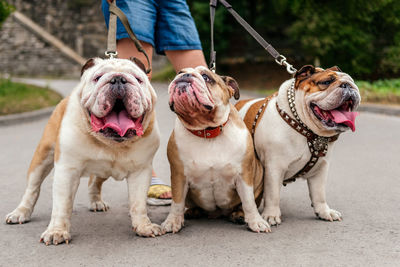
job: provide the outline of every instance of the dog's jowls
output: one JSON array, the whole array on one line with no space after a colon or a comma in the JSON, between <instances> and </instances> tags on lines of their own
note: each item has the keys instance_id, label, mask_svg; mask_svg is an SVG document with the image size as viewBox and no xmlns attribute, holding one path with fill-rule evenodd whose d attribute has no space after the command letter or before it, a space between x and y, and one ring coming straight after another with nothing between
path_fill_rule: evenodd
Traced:
<instances>
[{"instance_id":1,"label":"dog's jowls","mask_svg":"<svg viewBox=\"0 0 400 267\"><path fill-rule=\"evenodd\" d=\"M256 151L265 169L264 192L264 209L261 215L272 225L281 224L280 195L280 190L283 182L293 176L307 164L311 155L306 138L286 123L277 111L276 104L290 116L294 117L288 103L287 91L294 85L295 99L295 107L301 121L318 136L331 137L351 129L355 131L355 118L357 114L353 111L358 107L361 98L357 87L352 78L335 67L326 70L308 65L300 69L296 74L294 78L287 81L282 84L277 95L270 100L262 117L258 119L257 129L255 129L254 140ZM332 152L333 142L328 145L328 151L326 156L320 158L312 169L303 176L307 180L310 196L315 214L320 218L326 220L341 220L341 213L329 207L326 201L325 187L328 173L329 161ZM236 106L250 131L255 118L248 114L256 114L253 109L258 109L257 105L261 99L239 101Z\"/></svg>"}]
</instances>

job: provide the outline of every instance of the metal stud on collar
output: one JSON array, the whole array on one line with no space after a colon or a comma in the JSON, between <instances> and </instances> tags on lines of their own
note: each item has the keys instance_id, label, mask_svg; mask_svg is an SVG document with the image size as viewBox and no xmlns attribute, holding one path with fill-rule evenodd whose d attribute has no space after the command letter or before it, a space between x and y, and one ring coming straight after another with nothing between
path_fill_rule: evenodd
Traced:
<instances>
[{"instance_id":1,"label":"metal stud on collar","mask_svg":"<svg viewBox=\"0 0 400 267\"><path fill-rule=\"evenodd\" d=\"M290 109L295 118L300 125L304 128L310 131L312 131L303 123L298 115L295 105L295 93L294 89L295 83L295 79L287 91L287 96Z\"/></svg>"}]
</instances>

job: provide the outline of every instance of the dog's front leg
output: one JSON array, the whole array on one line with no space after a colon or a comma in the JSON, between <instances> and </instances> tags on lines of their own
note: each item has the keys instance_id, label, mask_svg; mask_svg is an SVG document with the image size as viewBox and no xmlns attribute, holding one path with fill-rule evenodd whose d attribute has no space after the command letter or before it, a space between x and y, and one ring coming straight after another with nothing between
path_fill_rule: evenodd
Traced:
<instances>
[{"instance_id":1,"label":"dog's front leg","mask_svg":"<svg viewBox=\"0 0 400 267\"><path fill-rule=\"evenodd\" d=\"M310 197L314 211L317 217L324 220L333 221L341 221L341 213L337 211L330 208L329 207L326 201L326 191L325 191L328 173L329 163L325 159L321 159L321 164L317 173L311 177L307 179Z\"/></svg>"},{"instance_id":2,"label":"dog's front leg","mask_svg":"<svg viewBox=\"0 0 400 267\"><path fill-rule=\"evenodd\" d=\"M41 236L41 241L47 245L52 244L56 245L64 242L68 243L71 238L70 231L70 222L72 213L73 203L80 180L80 171L76 168L71 168L65 167L58 163L55 168L53 187L53 204L51 220L46 231Z\"/></svg>"},{"instance_id":3,"label":"dog's front leg","mask_svg":"<svg viewBox=\"0 0 400 267\"><path fill-rule=\"evenodd\" d=\"M171 165L171 174L172 190L172 194L173 198L170 211L166 219L161 226L163 234L170 232L176 233L176 232L180 231L184 223L185 201L188 189L188 183L182 173L173 169L173 165Z\"/></svg>"},{"instance_id":4,"label":"dog's front leg","mask_svg":"<svg viewBox=\"0 0 400 267\"><path fill-rule=\"evenodd\" d=\"M262 213L262 217L271 225L277 225L281 223L280 197L280 192L284 176L283 169L273 164L267 165L264 164L265 168L264 179L264 209Z\"/></svg>"},{"instance_id":5,"label":"dog's front leg","mask_svg":"<svg viewBox=\"0 0 400 267\"><path fill-rule=\"evenodd\" d=\"M266 220L263 219L259 213L255 202L254 195L254 190L252 185L248 185L244 180L249 180L241 177L236 180L236 187L237 191L242 203L242 207L245 215L245 221L250 229L255 232L271 232L270 227Z\"/></svg>"},{"instance_id":6,"label":"dog's front leg","mask_svg":"<svg viewBox=\"0 0 400 267\"><path fill-rule=\"evenodd\" d=\"M137 171L129 175L127 179L129 200L130 212L132 223L132 227L136 234L140 236L149 237L154 237L161 234L161 229L159 225L152 223L148 217L146 204L147 194L150 185L152 169L151 165Z\"/></svg>"}]
</instances>

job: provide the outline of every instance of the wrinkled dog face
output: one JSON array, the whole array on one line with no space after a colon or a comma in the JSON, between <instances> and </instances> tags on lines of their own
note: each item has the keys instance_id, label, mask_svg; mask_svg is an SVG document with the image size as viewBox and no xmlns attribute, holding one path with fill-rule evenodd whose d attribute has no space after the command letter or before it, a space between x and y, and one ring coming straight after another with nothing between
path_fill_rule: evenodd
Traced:
<instances>
[{"instance_id":1,"label":"wrinkled dog face","mask_svg":"<svg viewBox=\"0 0 400 267\"><path fill-rule=\"evenodd\" d=\"M343 132L349 129L355 132L355 118L358 114L355 110L359 105L361 99L358 88L351 77L347 74L340 71L339 67L333 67L325 70L321 68L316 68L310 65L306 65L299 70L295 76L295 83L296 97L295 102L300 118L316 133L320 135L330 135L333 133Z\"/></svg>"},{"instance_id":2,"label":"wrinkled dog face","mask_svg":"<svg viewBox=\"0 0 400 267\"><path fill-rule=\"evenodd\" d=\"M82 69L81 88L81 105L87 110L92 130L96 133L115 141L120 142L127 140L133 137L142 135L148 119L146 115L151 112L155 103L156 97L155 93L145 73L134 63L130 60L124 59L105 59L95 58L88 61Z\"/></svg>"},{"instance_id":3,"label":"wrinkled dog face","mask_svg":"<svg viewBox=\"0 0 400 267\"><path fill-rule=\"evenodd\" d=\"M176 113L186 128L197 130L204 129L208 127L215 127L225 122L228 117L230 109L229 102L230 97L234 95L237 100L239 97L239 89L237 84L232 78L224 76L220 76L214 73L207 68L201 66L194 68L186 68L180 71L170 85L168 90L169 94L169 104L172 111Z\"/></svg>"}]
</instances>

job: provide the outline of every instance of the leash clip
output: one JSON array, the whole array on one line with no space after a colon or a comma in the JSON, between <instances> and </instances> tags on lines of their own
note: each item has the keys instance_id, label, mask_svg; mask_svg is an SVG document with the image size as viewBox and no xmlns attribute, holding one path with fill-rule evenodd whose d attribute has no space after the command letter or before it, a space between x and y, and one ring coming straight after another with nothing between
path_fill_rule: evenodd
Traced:
<instances>
[{"instance_id":1,"label":"leash clip","mask_svg":"<svg viewBox=\"0 0 400 267\"><path fill-rule=\"evenodd\" d=\"M116 58L118 54L118 52L116 51L105 51L105 55L110 59Z\"/></svg>"},{"instance_id":2,"label":"leash clip","mask_svg":"<svg viewBox=\"0 0 400 267\"><path fill-rule=\"evenodd\" d=\"M213 62L210 64L210 68L209 68L214 74L216 71L216 64L217 63Z\"/></svg>"},{"instance_id":3,"label":"leash clip","mask_svg":"<svg viewBox=\"0 0 400 267\"><path fill-rule=\"evenodd\" d=\"M285 56L281 55L279 55L275 60L276 63L282 66L286 67L287 72L290 74L293 74L298 70L294 68L293 65L289 64L287 61Z\"/></svg>"}]
</instances>

